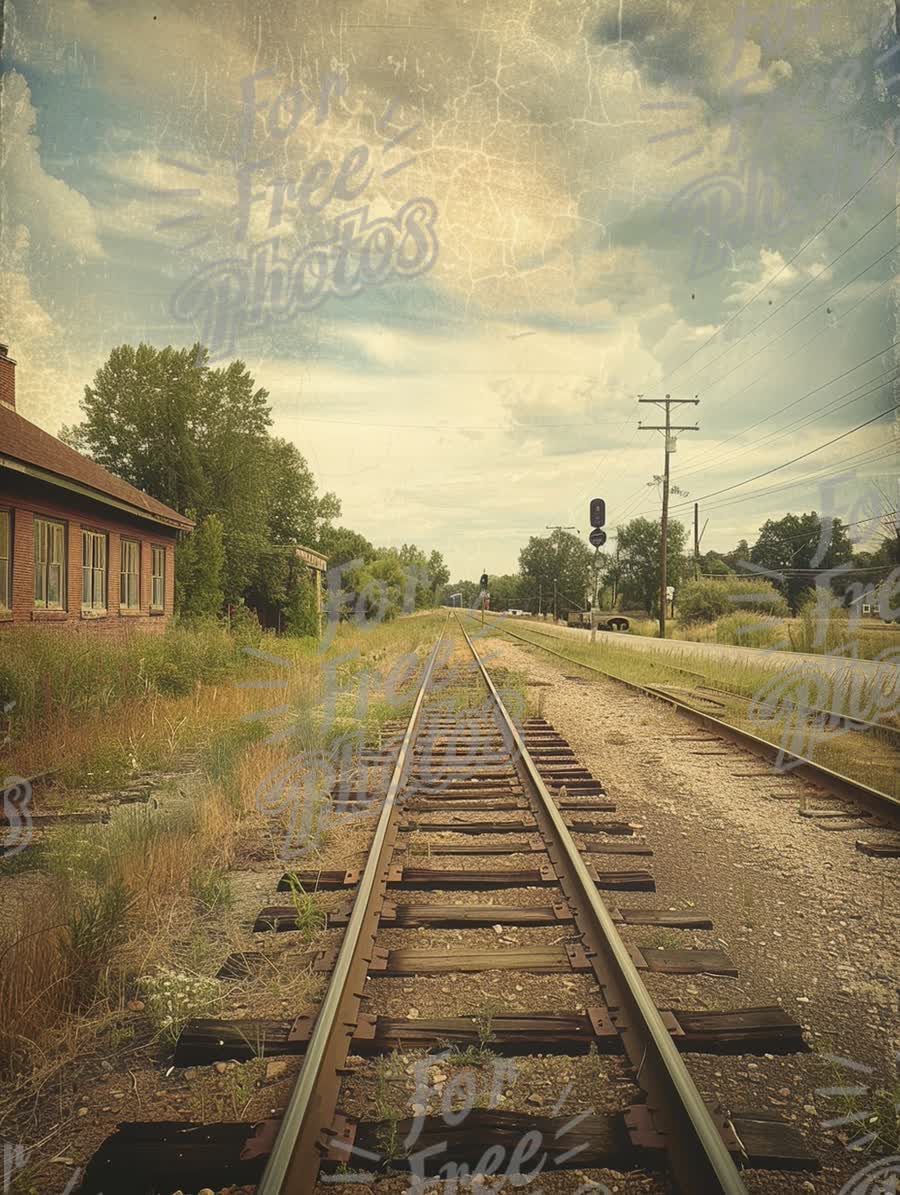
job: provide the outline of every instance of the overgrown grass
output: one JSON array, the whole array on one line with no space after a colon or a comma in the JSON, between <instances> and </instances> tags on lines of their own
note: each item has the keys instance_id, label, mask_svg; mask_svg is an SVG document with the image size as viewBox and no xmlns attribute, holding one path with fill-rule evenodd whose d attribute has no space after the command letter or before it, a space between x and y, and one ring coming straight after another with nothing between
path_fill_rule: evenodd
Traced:
<instances>
[{"instance_id":1,"label":"overgrown grass","mask_svg":"<svg viewBox=\"0 0 900 1195\"><path fill-rule=\"evenodd\" d=\"M724 706L715 715L758 736L892 795L900 793L897 768L897 738L889 731L870 733L849 730L826 717L814 722L803 706L897 726L896 670L887 668L871 676L840 667L833 674L814 670L779 653L779 660L745 663L685 652L674 643L653 651L628 646L627 641L605 636L593 644L565 631L542 630L528 625L514 628L517 633L559 651L574 661L583 661L614 677L644 685L677 689L676 696L689 703L705 689L713 688Z\"/></svg>"},{"instance_id":2,"label":"overgrown grass","mask_svg":"<svg viewBox=\"0 0 900 1195\"><path fill-rule=\"evenodd\" d=\"M13 653L4 656L4 677L15 676L17 707L3 762L7 774L31 775L63 763L72 783L96 791L144 766L168 767L186 747L199 756L201 774L185 793L175 784L150 804L121 806L108 824L60 827L0 869L0 883L10 882L0 934L0 1071L19 1077L9 1086L10 1098L28 1088L30 1073L40 1085L114 1015L120 1020L139 980L171 965L192 974L212 965L213 957L195 946L197 913L227 914L232 898L227 874L243 819L272 813L263 801L288 766L289 778L308 780L310 752L330 755L346 739L350 768L361 745L376 738L385 722L403 715L420 677L420 665L444 618L426 615L374 628L345 627L322 652L313 641L283 639L264 644L268 660L245 654L218 628L178 629L151 643L137 637L124 645L92 644L44 635L8 638ZM315 791L308 840L321 850L329 836L330 803ZM328 709L322 673L335 661L340 692L335 709ZM303 920L310 932L321 922L314 894L305 894ZM412 654L386 687L404 648ZM46 666L46 683L36 680Z\"/></svg>"}]
</instances>

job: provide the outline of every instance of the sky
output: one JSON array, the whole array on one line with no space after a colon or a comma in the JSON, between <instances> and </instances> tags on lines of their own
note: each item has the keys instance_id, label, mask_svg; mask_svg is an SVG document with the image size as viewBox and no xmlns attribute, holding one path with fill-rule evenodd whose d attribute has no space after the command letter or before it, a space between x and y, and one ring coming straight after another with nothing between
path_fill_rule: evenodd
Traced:
<instances>
[{"instance_id":1,"label":"sky","mask_svg":"<svg viewBox=\"0 0 900 1195\"><path fill-rule=\"evenodd\" d=\"M891 0L307 0L6 0L3 36L0 334L16 361L20 412L51 432L77 420L79 399L111 349L120 342L209 346L216 364L240 357L270 395L275 432L298 444L322 488L339 494L345 523L379 545L413 542L442 551L454 579L515 570L520 547L553 524L588 532L588 499L605 497L609 532L636 514L658 517L664 439L638 422L658 424L662 411L638 398L700 399L673 412L682 425L672 457L673 514L688 523L699 500L704 549L727 550L788 510L839 514L865 543L896 491L898 195L896 145L900 67Z\"/></svg>"}]
</instances>

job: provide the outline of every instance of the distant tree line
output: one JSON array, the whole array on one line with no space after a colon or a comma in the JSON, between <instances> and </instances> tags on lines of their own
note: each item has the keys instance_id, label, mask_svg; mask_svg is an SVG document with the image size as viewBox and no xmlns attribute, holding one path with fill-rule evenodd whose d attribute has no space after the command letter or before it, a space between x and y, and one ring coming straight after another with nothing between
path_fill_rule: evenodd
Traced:
<instances>
[{"instance_id":1,"label":"distant tree line","mask_svg":"<svg viewBox=\"0 0 900 1195\"><path fill-rule=\"evenodd\" d=\"M304 456L294 444L273 434L269 393L258 385L241 360L213 369L204 348L157 348L145 344L116 346L83 393L81 423L61 430L59 437L133 485L196 520L196 529L179 542L176 552L176 610L183 616L217 616L226 609L265 610L284 630L297 634L316 634L315 592L307 571L291 549L299 543L329 557L329 567L359 561L340 578L350 605L387 617L403 608L433 605L449 575L439 552L426 553L417 547L377 548L357 532L334 525L341 512L341 501L331 492L320 493Z\"/></svg>"},{"instance_id":2,"label":"distant tree line","mask_svg":"<svg viewBox=\"0 0 900 1195\"><path fill-rule=\"evenodd\" d=\"M839 519L808 512L765 521L752 545L742 539L730 552L705 552L696 563L688 549L688 530L678 520L670 520L667 534L668 580L677 597L698 570L702 579L730 575L754 579L760 592L772 592L761 605L773 613L797 611L815 588L817 574L838 597L848 601L878 584L900 561L900 525L892 516L870 520L881 525L880 541L877 548L854 552L847 526ZM557 612L562 619L571 611L587 609L594 600L603 608L646 611L652 618L659 615L661 521L638 517L616 528L614 550L596 552L578 535L559 530L546 537L532 537L520 551L518 573L490 576L490 605L495 610L523 609L535 613ZM445 586L443 600L448 603L452 593L462 593L462 604L471 608L479 598L478 581L460 580ZM835 572L830 579L824 576L829 569Z\"/></svg>"}]
</instances>

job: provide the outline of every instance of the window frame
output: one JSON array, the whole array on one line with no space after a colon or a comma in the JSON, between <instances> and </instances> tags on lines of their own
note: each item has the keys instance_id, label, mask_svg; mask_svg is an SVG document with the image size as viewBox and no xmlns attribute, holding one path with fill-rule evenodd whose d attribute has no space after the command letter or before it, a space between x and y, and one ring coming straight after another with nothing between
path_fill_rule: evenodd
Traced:
<instances>
[{"instance_id":1,"label":"window frame","mask_svg":"<svg viewBox=\"0 0 900 1195\"><path fill-rule=\"evenodd\" d=\"M119 606L120 612L131 613L139 613L141 609L141 590L142 544L140 540L122 536L120 540L119 591ZM126 572L125 563L128 548L134 548L136 552L135 572ZM135 604L131 605L128 600L130 587L126 583L126 579L135 578Z\"/></svg>"},{"instance_id":2,"label":"window frame","mask_svg":"<svg viewBox=\"0 0 900 1195\"><path fill-rule=\"evenodd\" d=\"M156 544L150 544L150 612L155 613L164 613L166 601L166 549L164 545ZM161 595L160 602L156 601L157 584L159 584ZM160 563L160 572L155 572L157 559Z\"/></svg>"},{"instance_id":3,"label":"window frame","mask_svg":"<svg viewBox=\"0 0 900 1195\"><path fill-rule=\"evenodd\" d=\"M6 556L0 555L0 561L5 562L6 575L4 584L2 574L0 574L0 616L5 617L11 616L12 612L13 592L13 538L14 534L13 511L9 508L0 508L0 524L5 522L6 530ZM2 536L0 536L0 553L2 553Z\"/></svg>"},{"instance_id":4,"label":"window frame","mask_svg":"<svg viewBox=\"0 0 900 1195\"><path fill-rule=\"evenodd\" d=\"M109 547L107 534L88 527L82 527L82 589L81 608L83 613L89 616L97 616L108 613L109 563ZM90 573L90 601L85 600L85 584ZM102 544L102 564L97 565L95 551ZM102 603L97 603L97 589L98 577L100 573L100 580ZM91 563L85 563L87 545L90 544L90 555Z\"/></svg>"},{"instance_id":5,"label":"window frame","mask_svg":"<svg viewBox=\"0 0 900 1195\"><path fill-rule=\"evenodd\" d=\"M34 556L33 565L34 609L59 612L68 610L67 591L67 522L35 514L33 522ZM51 603L49 599L50 587L51 569L59 569L59 603ZM39 542L42 534L40 528L46 528L46 539L47 555L44 559L39 556ZM42 582L43 598L38 597L38 565L42 566ZM57 541L60 545L60 561L53 561L53 549Z\"/></svg>"}]
</instances>

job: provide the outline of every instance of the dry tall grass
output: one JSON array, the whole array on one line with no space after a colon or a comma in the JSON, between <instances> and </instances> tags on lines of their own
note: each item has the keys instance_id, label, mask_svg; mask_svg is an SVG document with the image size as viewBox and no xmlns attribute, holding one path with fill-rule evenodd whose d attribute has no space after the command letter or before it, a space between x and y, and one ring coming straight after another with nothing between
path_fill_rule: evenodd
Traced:
<instances>
[{"instance_id":1,"label":"dry tall grass","mask_svg":"<svg viewBox=\"0 0 900 1195\"><path fill-rule=\"evenodd\" d=\"M413 658L405 684L396 678L388 701L380 689L402 651L418 653L433 640L438 620L418 618L372 629L342 628L333 646L321 654L309 641L277 640L270 659L255 663L256 675L266 678L257 689L233 683L202 684L189 669L190 693L166 695L153 688L68 715L48 727L20 723L18 739L7 745L6 768L25 776L54 767L97 790L115 772L103 760L125 754L123 769L169 766L183 748L204 749L204 774L186 796L167 795L160 807L124 806L106 824L55 829L41 855L42 869L1 880L18 894L7 902L0 930L0 1068L10 1080L0 1113L35 1092L79 1050L95 1048L98 1035L116 1021L135 992L135 980L159 965L170 965L199 914L191 877L227 868L232 859L243 818L270 812L261 801L287 768L289 782L310 788L310 761L320 754L325 760L341 742L349 744L351 766L357 750L387 718L396 717L416 679ZM329 662L342 657L337 679L341 690L330 708L322 675ZM301 831L319 837L328 829L324 812L313 803L313 817ZM280 706L288 712L257 720L247 718ZM171 689L181 685L168 674ZM297 819L294 806L284 816Z\"/></svg>"}]
</instances>

